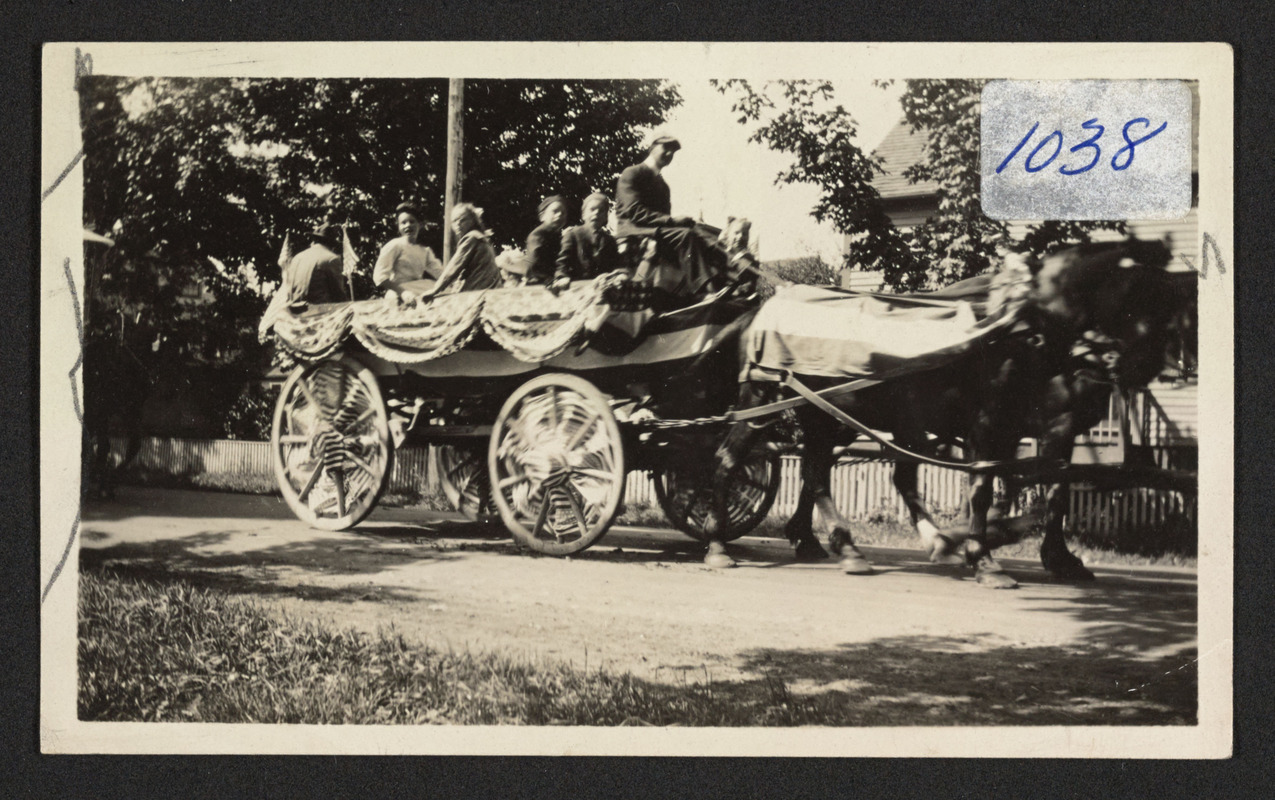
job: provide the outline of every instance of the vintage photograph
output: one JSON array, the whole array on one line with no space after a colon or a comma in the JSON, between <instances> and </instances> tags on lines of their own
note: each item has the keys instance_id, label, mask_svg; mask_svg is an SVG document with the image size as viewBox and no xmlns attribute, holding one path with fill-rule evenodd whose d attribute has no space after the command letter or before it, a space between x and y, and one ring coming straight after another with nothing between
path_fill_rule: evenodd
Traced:
<instances>
[{"instance_id":1,"label":"vintage photograph","mask_svg":"<svg viewBox=\"0 0 1275 800\"><path fill-rule=\"evenodd\" d=\"M938 44L876 56L845 45L840 61L796 44L786 67L681 46L619 45L562 55L543 46L500 60L374 55L377 45L347 45L330 66L253 46L50 45L46 50L42 503L45 699L46 750L236 752L277 733L276 751L352 752L412 731L403 752L666 752L651 729L673 734L685 754L776 754L798 729L834 729L871 748L818 754L1020 754L1025 742L1062 756L1077 742L1147 742L1146 755L1226 755L1230 737L1230 144L1201 145L1209 104L1230 91L1230 57L1202 47L1148 49L1107 79L1067 84L1065 59L1034 66L994 50L947 75ZM1016 207L1041 208L1066 190L1060 218L1013 218L983 202L1000 175ZM641 46L668 54L639 78L619 66ZM209 723L234 723L235 741L194 743ZM954 726L989 738L951 743ZM563 725L556 741L530 732ZM909 744L884 729L917 730ZM235 67L242 48L263 58Z\"/></svg>"}]
</instances>

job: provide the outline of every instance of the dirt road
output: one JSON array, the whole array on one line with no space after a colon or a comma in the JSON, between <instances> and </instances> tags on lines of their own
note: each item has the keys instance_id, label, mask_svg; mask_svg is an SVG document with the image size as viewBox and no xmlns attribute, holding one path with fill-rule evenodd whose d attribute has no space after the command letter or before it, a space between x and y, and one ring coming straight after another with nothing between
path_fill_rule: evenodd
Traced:
<instances>
[{"instance_id":1,"label":"dirt road","mask_svg":"<svg viewBox=\"0 0 1275 800\"><path fill-rule=\"evenodd\" d=\"M523 554L499 530L410 509L381 509L352 533L314 531L292 517L279 498L122 487L117 502L86 506L80 549L81 568L112 567L165 580L182 580L260 599L299 616L372 630L389 625L412 639L444 648L507 652L623 671L651 681L726 681L778 674L796 692L878 682L894 699L924 694L935 702L966 702L989 693L1003 703L1020 702L1025 719L1103 722L1103 702L1085 700L1089 685L1116 685L1131 698L1116 721L1190 722L1195 715L1194 659L1196 643L1196 577L1193 569L1096 567L1097 582L1080 586L1053 584L1037 563L1010 560L1004 566L1023 584L1018 591L998 592L979 587L960 569L931 566L918 551L863 548L878 570L870 577L844 576L833 563L796 564L783 541L745 537L733 551L740 568L716 572L701 565L702 550L682 534L649 529L615 528L596 547L567 560ZM1167 696L1138 690L1167 679L1180 682Z\"/></svg>"}]
</instances>

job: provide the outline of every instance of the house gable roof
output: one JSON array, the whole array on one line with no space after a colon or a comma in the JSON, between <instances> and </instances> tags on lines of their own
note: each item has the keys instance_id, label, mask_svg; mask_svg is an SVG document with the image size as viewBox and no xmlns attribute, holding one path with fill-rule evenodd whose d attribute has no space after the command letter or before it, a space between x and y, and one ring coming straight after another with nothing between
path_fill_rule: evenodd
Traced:
<instances>
[{"instance_id":1,"label":"house gable roof","mask_svg":"<svg viewBox=\"0 0 1275 800\"><path fill-rule=\"evenodd\" d=\"M890 131L872 154L882 159L884 172L871 182L883 199L931 195L937 191L937 182L927 181L915 184L910 183L904 175L904 171L921 160L925 152L927 136L924 130L913 131L907 120L900 120Z\"/></svg>"}]
</instances>

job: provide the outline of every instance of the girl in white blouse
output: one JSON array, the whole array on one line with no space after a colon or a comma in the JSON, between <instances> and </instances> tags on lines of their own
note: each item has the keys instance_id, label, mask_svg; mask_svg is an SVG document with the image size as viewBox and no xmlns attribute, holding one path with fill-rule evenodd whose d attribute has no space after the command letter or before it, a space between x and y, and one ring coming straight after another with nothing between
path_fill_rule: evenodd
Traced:
<instances>
[{"instance_id":1,"label":"girl in white blouse","mask_svg":"<svg viewBox=\"0 0 1275 800\"><path fill-rule=\"evenodd\" d=\"M410 202L405 202L396 207L396 223L401 236L386 243L382 248L373 272L373 279L378 291L392 290L400 293L406 290L421 295L434 287L435 282L443 270L443 266L432 250L418 241L422 231L422 215L419 208Z\"/></svg>"}]
</instances>

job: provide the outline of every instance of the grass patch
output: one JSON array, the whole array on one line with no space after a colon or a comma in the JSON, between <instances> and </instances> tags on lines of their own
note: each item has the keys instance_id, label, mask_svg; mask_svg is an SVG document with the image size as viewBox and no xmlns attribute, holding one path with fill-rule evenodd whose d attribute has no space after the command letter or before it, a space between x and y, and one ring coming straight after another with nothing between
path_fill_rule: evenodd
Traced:
<instances>
[{"instance_id":1,"label":"grass patch","mask_svg":"<svg viewBox=\"0 0 1275 800\"><path fill-rule=\"evenodd\" d=\"M156 583L123 578L105 570L81 574L79 624L79 718L86 720L323 723L654 725L806 724L814 717L782 709L789 701L786 687L764 683L756 702L740 705L738 696L718 697L710 680L673 687L646 684L629 674L579 670L570 665L497 654L445 652L410 643L391 630L370 634L295 620L252 602L181 583Z\"/></svg>"},{"instance_id":2,"label":"grass patch","mask_svg":"<svg viewBox=\"0 0 1275 800\"><path fill-rule=\"evenodd\" d=\"M973 724L1193 724L1196 684L1193 660L1170 659L1149 663L1086 648L999 646L982 652L958 653L949 641L924 637L874 642L828 651L759 651L750 656L755 678L715 683L707 672L689 672L675 685L646 682L631 675L506 654L443 651L407 641L391 630L370 634L293 619L252 601L178 582L164 583L120 577L107 569L80 574L78 715L82 720L366 724L440 724L726 726Z\"/></svg>"}]
</instances>

